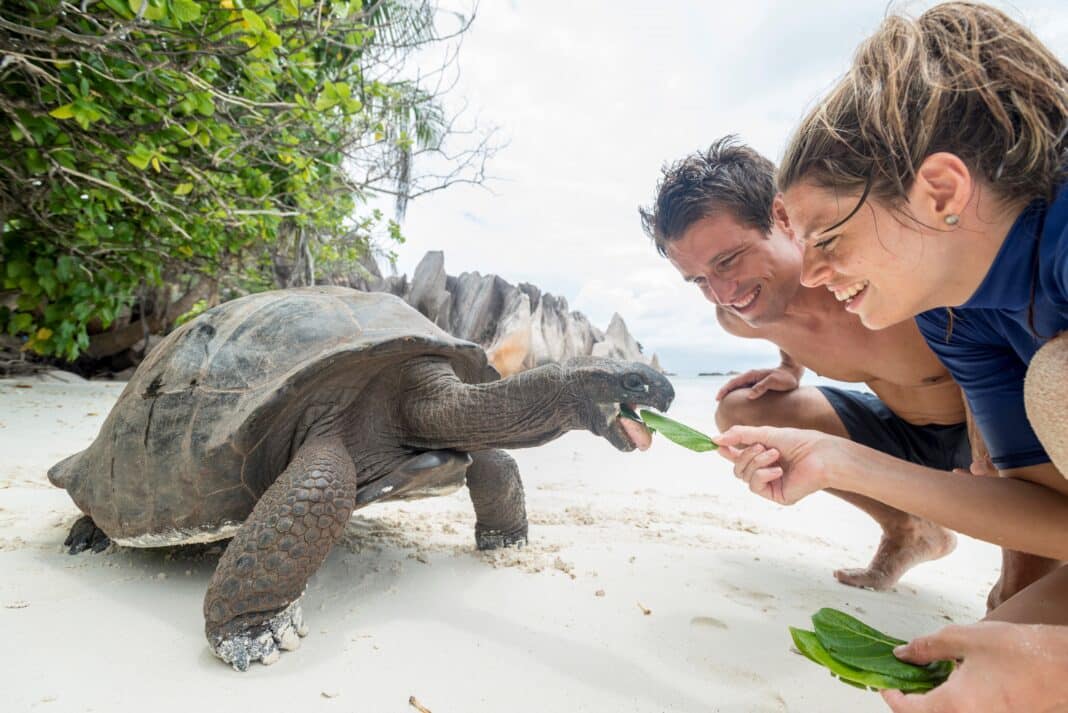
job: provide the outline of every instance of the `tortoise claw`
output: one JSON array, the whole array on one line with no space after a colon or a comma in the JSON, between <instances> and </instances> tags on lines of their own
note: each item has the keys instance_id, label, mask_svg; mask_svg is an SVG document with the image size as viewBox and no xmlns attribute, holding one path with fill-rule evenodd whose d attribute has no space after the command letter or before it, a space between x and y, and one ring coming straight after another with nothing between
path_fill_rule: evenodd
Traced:
<instances>
[{"instance_id":1,"label":"tortoise claw","mask_svg":"<svg viewBox=\"0 0 1068 713\"><path fill-rule=\"evenodd\" d=\"M226 636L218 635L209 637L209 646L216 656L232 666L237 671L247 671L252 662L259 661L265 665L270 665L278 661L282 651L299 649L302 637L309 631L303 621L302 611L298 602L294 602L277 614L258 624L250 626L239 633Z\"/></svg>"},{"instance_id":2,"label":"tortoise claw","mask_svg":"<svg viewBox=\"0 0 1068 713\"><path fill-rule=\"evenodd\" d=\"M73 555L88 549L95 553L103 552L111 543L110 538L96 526L93 520L88 516L83 516L74 523L63 545L68 547L68 553Z\"/></svg>"}]
</instances>

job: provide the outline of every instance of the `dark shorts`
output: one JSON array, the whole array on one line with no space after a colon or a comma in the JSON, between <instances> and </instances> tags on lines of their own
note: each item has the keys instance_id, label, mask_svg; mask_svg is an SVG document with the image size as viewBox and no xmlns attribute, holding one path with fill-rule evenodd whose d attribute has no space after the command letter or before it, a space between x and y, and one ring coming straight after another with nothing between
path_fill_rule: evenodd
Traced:
<instances>
[{"instance_id":1,"label":"dark shorts","mask_svg":"<svg viewBox=\"0 0 1068 713\"><path fill-rule=\"evenodd\" d=\"M874 394L823 386L818 386L819 391L826 397L843 423L852 440L880 451L917 464L942 470L958 468L968 469L972 459L966 424L916 426L898 417Z\"/></svg>"}]
</instances>

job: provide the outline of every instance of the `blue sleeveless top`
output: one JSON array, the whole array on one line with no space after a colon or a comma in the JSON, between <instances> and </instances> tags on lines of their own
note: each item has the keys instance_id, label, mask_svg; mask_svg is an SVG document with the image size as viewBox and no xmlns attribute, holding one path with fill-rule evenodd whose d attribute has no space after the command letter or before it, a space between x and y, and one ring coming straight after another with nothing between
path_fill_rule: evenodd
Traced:
<instances>
[{"instance_id":1,"label":"blue sleeveless top","mask_svg":"<svg viewBox=\"0 0 1068 713\"><path fill-rule=\"evenodd\" d=\"M1045 342L1068 329L1068 183L1060 188L1052 204L1039 200L1028 206L1016 221L978 290L965 304L952 309L952 320L947 309L941 308L917 315L916 321L928 344L962 387L996 466L1003 470L1050 462L1031 427L1024 408L1024 377L1033 355Z\"/></svg>"}]
</instances>

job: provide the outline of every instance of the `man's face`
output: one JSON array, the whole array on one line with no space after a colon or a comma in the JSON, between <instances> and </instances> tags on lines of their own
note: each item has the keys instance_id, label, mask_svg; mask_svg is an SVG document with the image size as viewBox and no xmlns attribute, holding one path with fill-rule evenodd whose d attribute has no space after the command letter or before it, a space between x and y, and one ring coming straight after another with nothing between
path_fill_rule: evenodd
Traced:
<instances>
[{"instance_id":1,"label":"man's face","mask_svg":"<svg viewBox=\"0 0 1068 713\"><path fill-rule=\"evenodd\" d=\"M775 219L770 233L743 224L727 211L722 211L693 223L679 239L669 242L666 248L667 257L687 282L695 284L709 301L731 312L753 327L770 323L781 318L800 286L802 256L799 244L794 241L777 197Z\"/></svg>"}]
</instances>

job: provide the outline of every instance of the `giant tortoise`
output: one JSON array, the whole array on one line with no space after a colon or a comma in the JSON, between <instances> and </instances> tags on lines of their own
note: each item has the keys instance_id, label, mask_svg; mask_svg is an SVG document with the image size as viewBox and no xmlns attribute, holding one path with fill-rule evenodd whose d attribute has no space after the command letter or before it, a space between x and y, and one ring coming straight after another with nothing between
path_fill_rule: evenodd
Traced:
<instances>
[{"instance_id":1,"label":"giant tortoise","mask_svg":"<svg viewBox=\"0 0 1068 713\"><path fill-rule=\"evenodd\" d=\"M317 287L260 293L224 303L173 331L139 366L91 446L49 469L51 483L66 489L85 516L74 524L67 542L73 552L106 547L108 540L130 547L157 547L233 538L219 562L204 599L205 632L213 653L242 671L254 660L273 664L282 649L296 648L305 632L298 603L306 585L344 529L353 511L374 501L441 494L467 484L476 515L475 540L480 550L524 542L528 531L522 487L515 461L501 449L538 446L574 429L587 429L625 452L649 437L638 425L618 419L620 403L667 409L675 395L669 381L647 365L592 358L545 365L500 381L478 345L451 337L397 297L336 287Z\"/></svg>"}]
</instances>

